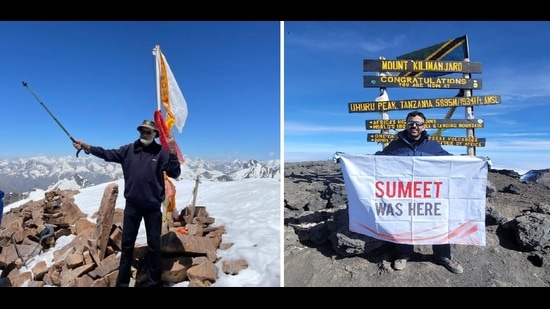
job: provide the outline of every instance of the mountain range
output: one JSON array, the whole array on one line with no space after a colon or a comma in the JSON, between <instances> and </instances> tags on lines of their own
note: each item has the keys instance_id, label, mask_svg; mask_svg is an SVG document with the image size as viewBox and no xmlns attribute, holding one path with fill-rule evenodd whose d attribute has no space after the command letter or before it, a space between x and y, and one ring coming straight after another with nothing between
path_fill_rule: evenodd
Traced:
<instances>
[{"instance_id":1,"label":"mountain range","mask_svg":"<svg viewBox=\"0 0 550 309\"><path fill-rule=\"evenodd\" d=\"M35 189L48 190L57 188L61 189L71 183L73 187L83 188L120 179L123 175L120 164L108 162L93 156L82 157L74 157L70 156L58 157L36 156L38 157L0 159L0 187L6 194L4 202L8 204L27 197L29 193ZM226 161L220 160L204 160L200 158L191 158L185 157L185 161L182 165L182 172L178 180L195 180L198 175L203 179L222 182L253 178L267 178L280 179L280 160L257 161L252 159L247 161L239 160Z\"/></svg>"}]
</instances>

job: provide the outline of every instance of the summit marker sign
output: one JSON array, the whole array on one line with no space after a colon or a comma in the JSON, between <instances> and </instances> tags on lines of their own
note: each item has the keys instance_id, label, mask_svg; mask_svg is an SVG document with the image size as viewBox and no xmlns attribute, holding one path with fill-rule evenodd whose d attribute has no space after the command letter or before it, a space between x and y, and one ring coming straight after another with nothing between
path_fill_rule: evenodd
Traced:
<instances>
[{"instance_id":1,"label":"summit marker sign","mask_svg":"<svg viewBox=\"0 0 550 309\"><path fill-rule=\"evenodd\" d=\"M501 95L493 95L473 96L473 90L482 90L482 78L472 77L472 74L482 73L482 64L478 62L471 62L469 52L467 36L465 35L399 56L394 60L390 60L383 57L376 59L363 59L363 72L376 72L376 75L363 76L363 87L368 88L380 88L380 95L373 101L348 103L348 113L355 113L378 112L382 114L382 119L365 121L366 130L380 130L380 134L367 134L367 141L381 143L386 145L396 138L397 134L389 134L390 130L400 130L406 128L405 121L401 119L395 120L389 119L388 112L398 110L419 110L433 108L445 108L449 109L444 119L431 119L425 124L428 129L438 129L435 134L430 135L430 139L438 141L441 145L460 146L466 146L470 155L475 154L475 147L485 147L485 139L475 137L475 129L484 128L484 119L475 119L473 111L473 106L501 104ZM390 100L386 88L401 88L459 89L458 94L452 97ZM441 136L441 132L448 129L466 129L466 137ZM456 107L465 107L466 119L451 119Z\"/></svg>"},{"instance_id":2,"label":"summit marker sign","mask_svg":"<svg viewBox=\"0 0 550 309\"><path fill-rule=\"evenodd\" d=\"M479 62L457 61L441 61L419 60L373 60L365 59L363 62L363 71L367 72L371 71L390 72L414 72L418 71L429 72L454 73L482 73L482 64Z\"/></svg>"},{"instance_id":3,"label":"summit marker sign","mask_svg":"<svg viewBox=\"0 0 550 309\"><path fill-rule=\"evenodd\" d=\"M354 102L348 103L348 112L352 113L379 112L395 110L408 110L434 108L443 108L467 106L490 105L502 103L500 95L487 95L485 96L457 97L439 98L413 99L381 101L359 102Z\"/></svg>"},{"instance_id":4,"label":"summit marker sign","mask_svg":"<svg viewBox=\"0 0 550 309\"><path fill-rule=\"evenodd\" d=\"M415 88L428 88L451 89L471 89L482 90L482 81L480 78L474 79L459 77L422 77L400 76L364 76L364 87L369 88L373 87L380 88L396 87Z\"/></svg>"}]
</instances>

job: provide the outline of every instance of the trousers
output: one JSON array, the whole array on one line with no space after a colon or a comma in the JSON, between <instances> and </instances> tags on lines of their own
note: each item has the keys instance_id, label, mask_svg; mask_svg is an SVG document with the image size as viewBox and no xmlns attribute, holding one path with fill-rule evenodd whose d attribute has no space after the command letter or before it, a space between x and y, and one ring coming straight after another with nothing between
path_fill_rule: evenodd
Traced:
<instances>
[{"instance_id":1,"label":"trousers","mask_svg":"<svg viewBox=\"0 0 550 309\"><path fill-rule=\"evenodd\" d=\"M434 259L440 259L445 258L452 259L451 248L451 244L443 244L439 245L432 245ZM395 244L395 251L397 258L409 258L413 255L414 249L414 245L402 244Z\"/></svg>"},{"instance_id":2,"label":"trousers","mask_svg":"<svg viewBox=\"0 0 550 309\"><path fill-rule=\"evenodd\" d=\"M119 267L119 271L116 282L116 287L125 287L129 286L134 253L135 244L139 230L140 224L143 219L145 225L148 251L145 265L144 266L147 276L146 281L139 283L139 287L156 287L161 284L162 264L160 246L160 241L162 229L162 214L160 204L158 208L143 208L127 202L125 206L123 217L123 224L121 244L121 254Z\"/></svg>"}]
</instances>

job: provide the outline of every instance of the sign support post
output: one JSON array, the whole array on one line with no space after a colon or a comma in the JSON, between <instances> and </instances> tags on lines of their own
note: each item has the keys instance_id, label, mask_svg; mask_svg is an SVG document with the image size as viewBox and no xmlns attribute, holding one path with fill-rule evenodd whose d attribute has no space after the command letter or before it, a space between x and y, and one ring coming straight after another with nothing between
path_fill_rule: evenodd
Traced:
<instances>
[{"instance_id":1,"label":"sign support post","mask_svg":"<svg viewBox=\"0 0 550 309\"><path fill-rule=\"evenodd\" d=\"M471 120L469 119L474 119L474 113L473 106L465 106L465 115L466 119ZM467 154L473 157L476 153L476 148L471 146L467 146ZM473 128L467 128L466 131L466 136L469 137L475 137L475 129ZM464 97L471 97L472 95L472 90L470 89L466 89L462 92L464 92ZM467 79L471 78L471 74L469 73L464 73L464 78L468 78ZM471 59L467 58L463 61L469 62L470 60Z\"/></svg>"}]
</instances>

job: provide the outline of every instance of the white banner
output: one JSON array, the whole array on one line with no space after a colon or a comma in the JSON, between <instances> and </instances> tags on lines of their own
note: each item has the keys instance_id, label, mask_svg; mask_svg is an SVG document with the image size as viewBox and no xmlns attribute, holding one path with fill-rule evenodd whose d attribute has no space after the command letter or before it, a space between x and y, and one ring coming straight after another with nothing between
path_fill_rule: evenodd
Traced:
<instances>
[{"instance_id":1,"label":"white banner","mask_svg":"<svg viewBox=\"0 0 550 309\"><path fill-rule=\"evenodd\" d=\"M349 229L354 232L366 235L378 239L397 243L422 245L435 244L459 244L485 246L485 211L488 158L473 156L397 156L344 154L340 153L339 157L348 197Z\"/></svg>"}]
</instances>

